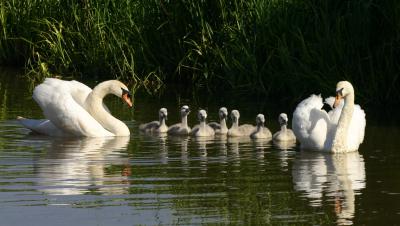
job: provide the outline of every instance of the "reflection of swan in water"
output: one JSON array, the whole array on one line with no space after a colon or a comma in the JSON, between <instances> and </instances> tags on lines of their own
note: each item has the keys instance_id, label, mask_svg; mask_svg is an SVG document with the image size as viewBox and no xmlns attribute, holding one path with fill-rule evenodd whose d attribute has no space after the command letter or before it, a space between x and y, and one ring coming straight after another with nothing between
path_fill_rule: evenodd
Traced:
<instances>
[{"instance_id":1,"label":"reflection of swan in water","mask_svg":"<svg viewBox=\"0 0 400 226\"><path fill-rule=\"evenodd\" d=\"M38 178L38 183L42 191L50 194L61 195L70 195L81 194L93 191L106 194L118 194L127 193L128 187L127 183L130 172L129 162L126 157L122 156L128 145L130 137L112 137L108 138L61 139L51 140L51 144L48 149L47 154L44 158L40 158L35 165ZM110 166L122 166L121 171L114 175L114 169L110 170L113 175L111 176L107 169Z\"/></svg>"},{"instance_id":2,"label":"reflection of swan in water","mask_svg":"<svg viewBox=\"0 0 400 226\"><path fill-rule=\"evenodd\" d=\"M338 219L337 224L352 224L352 218L354 218L355 208L355 197L361 189L365 188L365 168L362 156L357 152L337 154L332 154L313 152L300 152L294 162L292 174L295 190L304 192L306 198L310 198L310 206L321 206L325 196L334 199L327 200L334 200L335 211Z\"/></svg>"}]
</instances>

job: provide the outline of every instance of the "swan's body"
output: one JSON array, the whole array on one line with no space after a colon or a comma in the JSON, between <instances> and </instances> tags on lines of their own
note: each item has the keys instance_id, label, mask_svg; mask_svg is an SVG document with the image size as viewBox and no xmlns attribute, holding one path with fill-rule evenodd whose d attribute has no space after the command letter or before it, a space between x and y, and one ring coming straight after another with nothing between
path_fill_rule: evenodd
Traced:
<instances>
[{"instance_id":1,"label":"swan's body","mask_svg":"<svg viewBox=\"0 0 400 226\"><path fill-rule=\"evenodd\" d=\"M190 112L189 106L185 105L181 107L181 112L180 110L181 116L181 123L173 124L175 125L170 126L167 132L171 135L189 135L191 128L188 126L187 121L187 116Z\"/></svg>"},{"instance_id":2,"label":"swan's body","mask_svg":"<svg viewBox=\"0 0 400 226\"><path fill-rule=\"evenodd\" d=\"M92 90L85 85L76 81L67 81L51 78L47 78L43 83L35 87L33 94L34 99L42 109L46 119L37 120L18 117L20 123L29 129L37 133L52 136L81 136L92 137L115 136L129 136L130 132L127 126L122 122L111 115L103 103L103 98L108 94L113 94L120 97L131 106L130 94L126 86L122 83L116 80L112 80L103 82L98 85Z\"/></svg>"},{"instance_id":3,"label":"swan's body","mask_svg":"<svg viewBox=\"0 0 400 226\"><path fill-rule=\"evenodd\" d=\"M265 118L263 114L258 114L256 118L256 129L255 131L251 133L250 137L253 139L269 139L273 136L272 135L269 129L264 126L265 120Z\"/></svg>"},{"instance_id":4,"label":"swan's body","mask_svg":"<svg viewBox=\"0 0 400 226\"><path fill-rule=\"evenodd\" d=\"M281 113L279 116L278 120L280 124L281 129L273 135L273 141L276 142L296 142L296 138L292 130L287 128L288 120L288 118L286 114L285 113Z\"/></svg>"},{"instance_id":5,"label":"swan's body","mask_svg":"<svg viewBox=\"0 0 400 226\"><path fill-rule=\"evenodd\" d=\"M250 136L251 133L255 131L256 128L252 125L248 124L240 125L239 127L239 121L240 115L239 111L235 110L232 110L231 114L232 124L231 128L228 131L228 136L236 137L245 136Z\"/></svg>"},{"instance_id":6,"label":"swan's body","mask_svg":"<svg viewBox=\"0 0 400 226\"><path fill-rule=\"evenodd\" d=\"M321 96L312 95L308 98L302 101L297 107L293 115L292 127L297 139L299 140L303 149L308 149L332 152L348 152L358 150L359 146L363 141L366 122L364 112L359 105L354 105L354 90L351 84L345 80L337 84L336 91L336 99L334 105L335 108L328 113L322 110L323 103ZM344 103L341 102L344 97Z\"/></svg>"},{"instance_id":7,"label":"swan's body","mask_svg":"<svg viewBox=\"0 0 400 226\"><path fill-rule=\"evenodd\" d=\"M226 124L226 119L228 115L228 112L226 108L225 107L221 107L219 110L219 113L220 123L212 122L208 124L208 125L214 129L215 133L215 134L222 135L226 135L228 132L228 128Z\"/></svg>"},{"instance_id":8,"label":"swan's body","mask_svg":"<svg viewBox=\"0 0 400 226\"><path fill-rule=\"evenodd\" d=\"M191 133L192 136L199 137L207 137L214 136L215 134L214 129L210 126L206 124L206 122L207 114L205 110L199 110L198 114L199 124L194 127L193 128L190 133Z\"/></svg>"},{"instance_id":9,"label":"swan's body","mask_svg":"<svg viewBox=\"0 0 400 226\"><path fill-rule=\"evenodd\" d=\"M144 132L157 133L165 133L168 131L168 127L166 124L167 114L168 116L167 109L165 108L161 108L159 111L159 121L153 121L148 123L142 124L139 126L139 130L140 130Z\"/></svg>"}]
</instances>

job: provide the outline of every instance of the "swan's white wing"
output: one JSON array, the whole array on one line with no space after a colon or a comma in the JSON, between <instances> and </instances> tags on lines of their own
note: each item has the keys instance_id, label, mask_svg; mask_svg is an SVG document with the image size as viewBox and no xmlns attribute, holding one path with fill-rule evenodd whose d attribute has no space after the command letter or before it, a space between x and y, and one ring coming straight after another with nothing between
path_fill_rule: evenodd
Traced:
<instances>
[{"instance_id":1,"label":"swan's white wing","mask_svg":"<svg viewBox=\"0 0 400 226\"><path fill-rule=\"evenodd\" d=\"M307 148L311 148L321 150L325 149L325 147L329 146L330 139L329 138L330 123L329 116L325 111L315 108L310 111L310 117L309 119L311 123L311 127L310 127L308 132L309 136L306 142L302 143L303 146Z\"/></svg>"},{"instance_id":2,"label":"swan's white wing","mask_svg":"<svg viewBox=\"0 0 400 226\"><path fill-rule=\"evenodd\" d=\"M348 137L348 141L347 139L349 149L353 150L357 150L359 146L363 141L364 137L365 129L366 124L365 113L361 108L359 105L355 105L354 108L352 119L349 126Z\"/></svg>"},{"instance_id":3,"label":"swan's white wing","mask_svg":"<svg viewBox=\"0 0 400 226\"><path fill-rule=\"evenodd\" d=\"M69 85L71 91L71 95L76 102L81 106L84 106L84 103L87 97L92 91L92 89L86 85L80 82L73 80L71 81L62 81L60 82L64 82ZM110 111L103 101L103 104L102 104L106 111L110 113Z\"/></svg>"},{"instance_id":4,"label":"swan's white wing","mask_svg":"<svg viewBox=\"0 0 400 226\"><path fill-rule=\"evenodd\" d=\"M22 117L18 117L18 121L25 127L37 133L55 136L67 136L69 135L64 133L56 127L54 125L50 120L46 119L35 120L33 119L27 119Z\"/></svg>"},{"instance_id":5,"label":"swan's white wing","mask_svg":"<svg viewBox=\"0 0 400 226\"><path fill-rule=\"evenodd\" d=\"M77 92L69 82L56 79L46 79L45 81L34 89L33 97L42 109L45 116L58 128L64 132L69 133L75 136L111 136L113 135L102 127L80 104L76 102L71 93Z\"/></svg>"},{"instance_id":6,"label":"swan's white wing","mask_svg":"<svg viewBox=\"0 0 400 226\"><path fill-rule=\"evenodd\" d=\"M307 148L321 150L326 149L331 141L331 133L332 123L330 117L326 111L322 110L323 104L322 99L320 95L313 95L299 103L293 115L292 125L292 129L297 138L300 142L303 148Z\"/></svg>"},{"instance_id":7,"label":"swan's white wing","mask_svg":"<svg viewBox=\"0 0 400 226\"><path fill-rule=\"evenodd\" d=\"M298 138L300 142L302 142L307 139L308 139L309 135L309 131L311 127L312 121L310 121L310 113L313 108L321 109L323 105L321 96L319 94L318 96L313 94L308 98L300 102L297 106L293 114L292 124L292 128L296 136L296 138Z\"/></svg>"}]
</instances>

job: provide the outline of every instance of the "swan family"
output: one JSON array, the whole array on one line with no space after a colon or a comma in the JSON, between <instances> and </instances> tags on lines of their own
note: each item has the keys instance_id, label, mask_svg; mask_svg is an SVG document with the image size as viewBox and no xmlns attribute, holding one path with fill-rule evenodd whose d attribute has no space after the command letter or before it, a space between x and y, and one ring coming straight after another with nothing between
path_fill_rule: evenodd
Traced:
<instances>
[{"instance_id":1,"label":"swan family","mask_svg":"<svg viewBox=\"0 0 400 226\"><path fill-rule=\"evenodd\" d=\"M299 103L293 113L292 130L287 128L289 120L287 114L281 113L278 118L280 130L273 134L265 125L265 116L261 114L256 115L256 125L246 124L239 125L240 112L235 109L231 111L230 116L232 123L231 128L227 127L228 111L226 107L221 107L218 112L219 123L213 122L207 124L207 112L203 109L198 111L197 116L199 123L192 128L188 125L189 106L183 105L180 110L181 122L170 126L166 122L168 114L166 107L159 109L159 120L141 124L138 130L147 133L167 134L173 136L211 137L218 135L225 135L229 137L249 137L253 139L270 139L276 142L299 142L302 149L330 152L348 152L358 150L359 146L363 141L366 122L364 112L359 105L354 105L354 89L350 82L346 81L337 82L335 97L328 98L323 102L321 95L312 95ZM129 136L130 132L126 124L113 116L103 102L103 98L110 94L117 96L130 107L132 107L131 94L126 86L122 82L115 80L104 81L92 89L82 83L75 81L66 81L54 78L47 78L44 82L34 88L33 97L42 110L46 119L30 119L18 117L19 122L25 127L36 133L50 136L65 137L81 137ZM322 109L324 103L329 105L334 108L327 112Z\"/></svg>"}]
</instances>

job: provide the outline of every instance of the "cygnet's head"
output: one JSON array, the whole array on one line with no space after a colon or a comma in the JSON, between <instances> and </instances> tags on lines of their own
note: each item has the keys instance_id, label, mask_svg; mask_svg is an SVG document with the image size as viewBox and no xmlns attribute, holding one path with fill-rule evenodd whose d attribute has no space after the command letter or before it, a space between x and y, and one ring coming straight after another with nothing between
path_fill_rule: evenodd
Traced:
<instances>
[{"instance_id":1,"label":"cygnet's head","mask_svg":"<svg viewBox=\"0 0 400 226\"><path fill-rule=\"evenodd\" d=\"M336 94L335 101L333 107L337 107L339 104L341 99L345 97L350 94L354 94L354 89L351 83L347 81L341 81L337 83L336 88Z\"/></svg>"},{"instance_id":2,"label":"cygnet's head","mask_svg":"<svg viewBox=\"0 0 400 226\"><path fill-rule=\"evenodd\" d=\"M264 125L265 121L265 118L263 114L258 114L256 117L256 124L260 126Z\"/></svg>"},{"instance_id":3,"label":"cygnet's head","mask_svg":"<svg viewBox=\"0 0 400 226\"><path fill-rule=\"evenodd\" d=\"M181 107L181 112L180 110L181 114L182 117L187 116L190 112L190 110L188 106L186 105L185 105Z\"/></svg>"},{"instance_id":4,"label":"cygnet's head","mask_svg":"<svg viewBox=\"0 0 400 226\"><path fill-rule=\"evenodd\" d=\"M278 118L279 123L282 127L282 125L287 125L288 123L288 118L287 114L283 113L281 113Z\"/></svg>"},{"instance_id":5,"label":"cygnet's head","mask_svg":"<svg viewBox=\"0 0 400 226\"><path fill-rule=\"evenodd\" d=\"M228 115L228 111L226 107L221 107L219 110L219 118L221 119L225 119Z\"/></svg>"},{"instance_id":6,"label":"cygnet's head","mask_svg":"<svg viewBox=\"0 0 400 226\"><path fill-rule=\"evenodd\" d=\"M203 110L199 110L198 115L198 120L201 122L205 121L207 117L207 115L206 111L202 109Z\"/></svg>"},{"instance_id":7,"label":"cygnet's head","mask_svg":"<svg viewBox=\"0 0 400 226\"><path fill-rule=\"evenodd\" d=\"M168 112L167 114L167 109L165 108L161 108L159 111L159 117L162 119L166 119L167 121Z\"/></svg>"},{"instance_id":8,"label":"cygnet's head","mask_svg":"<svg viewBox=\"0 0 400 226\"><path fill-rule=\"evenodd\" d=\"M240 117L240 114L238 110L232 110L231 113L231 117L232 121L237 122Z\"/></svg>"}]
</instances>

